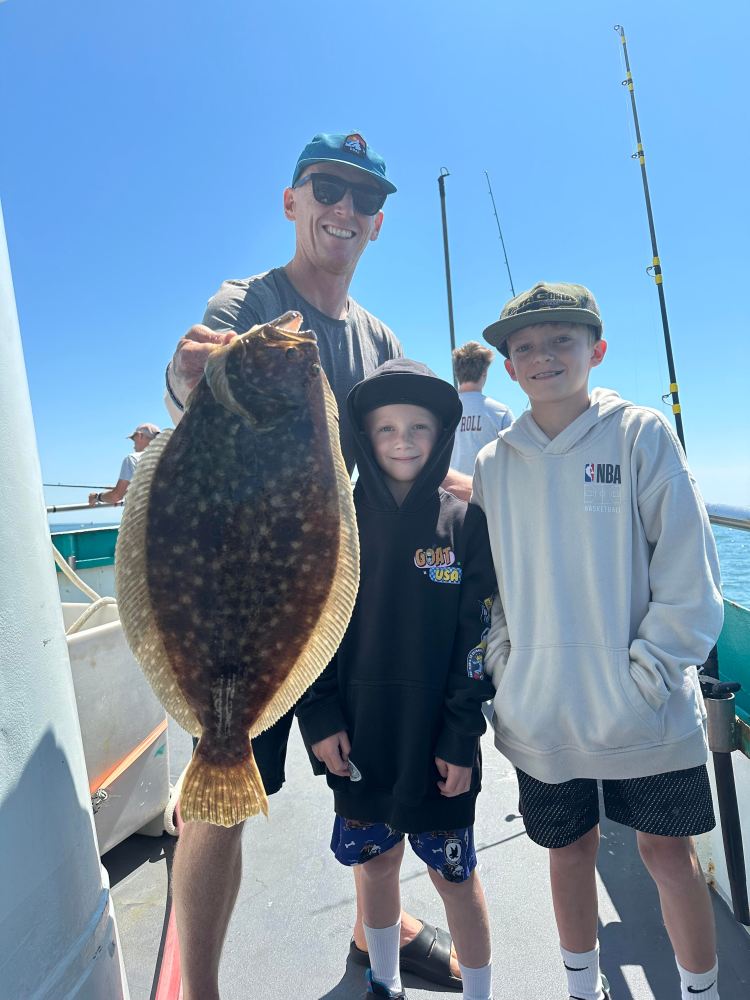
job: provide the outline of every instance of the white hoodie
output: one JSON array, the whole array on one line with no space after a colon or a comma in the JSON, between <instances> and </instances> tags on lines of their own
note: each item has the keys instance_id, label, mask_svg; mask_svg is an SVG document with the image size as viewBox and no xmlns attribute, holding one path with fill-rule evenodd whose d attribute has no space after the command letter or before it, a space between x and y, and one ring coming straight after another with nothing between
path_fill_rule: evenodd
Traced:
<instances>
[{"instance_id":1,"label":"white hoodie","mask_svg":"<svg viewBox=\"0 0 750 1000\"><path fill-rule=\"evenodd\" d=\"M478 454L472 498L486 513L502 608L497 601L484 667L495 683L495 744L515 765L539 780L554 784L575 778L629 778L694 767L706 761L705 714L694 664L703 664L719 634L723 619L717 555L705 508L675 435L661 413L629 403L608 389L593 389L589 408L551 441L527 412Z\"/></svg>"}]
</instances>

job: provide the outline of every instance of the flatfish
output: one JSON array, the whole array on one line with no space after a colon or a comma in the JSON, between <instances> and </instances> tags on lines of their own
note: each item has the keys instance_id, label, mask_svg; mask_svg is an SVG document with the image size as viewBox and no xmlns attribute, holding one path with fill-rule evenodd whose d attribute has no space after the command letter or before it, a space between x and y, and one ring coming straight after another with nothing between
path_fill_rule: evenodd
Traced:
<instances>
[{"instance_id":1,"label":"flatfish","mask_svg":"<svg viewBox=\"0 0 750 1000\"><path fill-rule=\"evenodd\" d=\"M315 335L300 330L300 314L287 314L272 323L258 326L210 354L204 377L191 394L177 429L161 433L144 452L128 492L116 550L116 584L121 621L127 641L164 707L182 727L200 738L183 783L180 801L183 818L230 826L269 807L249 739L269 727L294 704L335 654L350 618L358 588L359 552L351 485L340 450L337 405L321 367Z\"/></svg>"}]
</instances>

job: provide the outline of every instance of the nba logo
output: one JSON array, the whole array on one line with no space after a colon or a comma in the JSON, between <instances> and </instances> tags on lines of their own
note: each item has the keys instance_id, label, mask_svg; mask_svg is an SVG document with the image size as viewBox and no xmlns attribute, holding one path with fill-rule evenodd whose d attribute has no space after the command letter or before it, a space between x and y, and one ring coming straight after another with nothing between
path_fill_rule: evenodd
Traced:
<instances>
[{"instance_id":1,"label":"nba logo","mask_svg":"<svg viewBox=\"0 0 750 1000\"><path fill-rule=\"evenodd\" d=\"M594 463L585 463L584 480L585 483L593 483L595 480L595 468Z\"/></svg>"}]
</instances>

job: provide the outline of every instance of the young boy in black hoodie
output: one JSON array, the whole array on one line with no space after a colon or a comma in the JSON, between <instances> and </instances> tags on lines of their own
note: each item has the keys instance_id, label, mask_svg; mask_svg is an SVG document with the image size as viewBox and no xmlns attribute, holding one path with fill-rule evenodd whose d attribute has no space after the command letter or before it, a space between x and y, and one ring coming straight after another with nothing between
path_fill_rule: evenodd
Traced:
<instances>
[{"instance_id":1,"label":"young boy in black hoodie","mask_svg":"<svg viewBox=\"0 0 750 1000\"><path fill-rule=\"evenodd\" d=\"M352 620L334 660L296 709L304 739L333 790L336 815L331 845L337 859L346 866L359 865L360 892L369 956L368 995L404 999L399 972L399 872L407 833L413 850L423 859L444 903L463 978L465 1000L488 1000L491 996L490 938L485 900L477 874L473 835L475 801L481 785L479 738L486 728L481 703L494 695L491 683L484 678L483 657L495 583L484 514L439 488L448 470L461 404L455 389L421 364L401 358L386 362L350 392L347 402L352 427L358 430L355 442L359 475L354 492L361 551L361 580Z\"/></svg>"}]
</instances>

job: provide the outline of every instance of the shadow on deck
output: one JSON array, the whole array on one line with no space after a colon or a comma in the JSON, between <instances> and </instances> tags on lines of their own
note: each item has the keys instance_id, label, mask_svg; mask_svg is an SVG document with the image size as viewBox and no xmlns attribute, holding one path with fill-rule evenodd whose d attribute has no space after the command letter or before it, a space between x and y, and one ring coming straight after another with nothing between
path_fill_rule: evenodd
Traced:
<instances>
[{"instance_id":1,"label":"shadow on deck","mask_svg":"<svg viewBox=\"0 0 750 1000\"><path fill-rule=\"evenodd\" d=\"M295 726L284 789L271 800L271 818L250 820L244 834L244 877L224 952L221 973L222 1000L358 1000L365 994L362 969L346 960L354 913L352 875L336 863L328 849L332 816L330 795L323 779L313 779ZM527 839L518 811L514 771L485 737L485 786L479 800L476 832L479 866L491 913L496 997L520 1000L565 1000L566 993L547 881L547 854ZM679 982L670 944L662 923L656 890L641 864L632 831L604 822L598 868L602 965L611 983L613 1000L679 1000ZM168 867L175 842L166 836L158 840L135 836L102 859L109 871L132 1000L150 1000L164 921ZM719 898L713 897L718 926L721 1000L745 1000L750 994L750 937ZM402 879L403 906L430 922L445 925L440 902L422 866L407 850ZM170 750L174 778L187 760L189 738L170 723ZM436 989L408 975L403 980L411 1000L432 1000L458 995Z\"/></svg>"}]
</instances>

